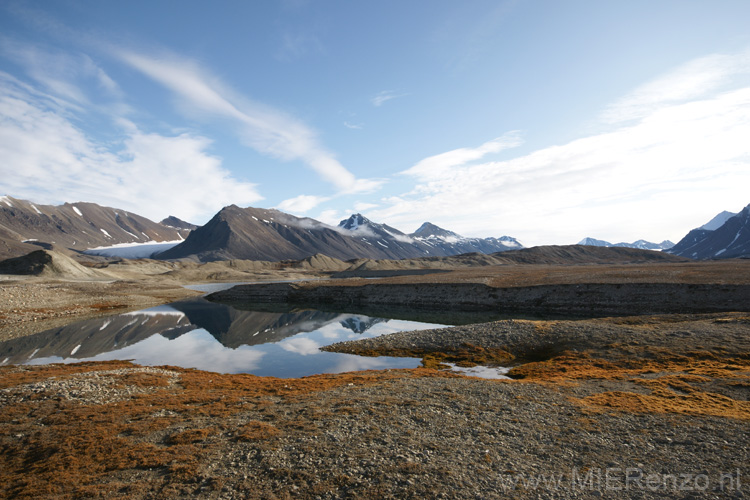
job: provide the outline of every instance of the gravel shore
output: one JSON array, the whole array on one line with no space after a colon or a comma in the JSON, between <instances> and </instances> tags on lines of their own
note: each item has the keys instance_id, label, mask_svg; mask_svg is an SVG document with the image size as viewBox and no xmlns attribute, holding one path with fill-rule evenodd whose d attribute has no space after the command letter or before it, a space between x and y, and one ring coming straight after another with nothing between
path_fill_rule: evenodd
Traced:
<instances>
[{"instance_id":1,"label":"gravel shore","mask_svg":"<svg viewBox=\"0 0 750 500\"><path fill-rule=\"evenodd\" d=\"M168 281L64 281L30 278L27 279L7 280L0 281L0 341L21 337L53 328L63 326L74 321L93 317L109 315L150 307L201 294Z\"/></svg>"},{"instance_id":2,"label":"gravel shore","mask_svg":"<svg viewBox=\"0 0 750 500\"><path fill-rule=\"evenodd\" d=\"M506 321L419 332L408 332L330 347L345 352L400 351L477 355L477 348L500 349L514 357L513 380L500 381L470 378L430 369L399 370L281 379L209 373L170 367L148 368L119 363L0 368L0 418L6 431L0 438L0 495L13 498L105 496L109 498L659 498L744 498L750 483L750 381L749 316L740 313L698 316L657 316L571 321Z\"/></svg>"}]
</instances>

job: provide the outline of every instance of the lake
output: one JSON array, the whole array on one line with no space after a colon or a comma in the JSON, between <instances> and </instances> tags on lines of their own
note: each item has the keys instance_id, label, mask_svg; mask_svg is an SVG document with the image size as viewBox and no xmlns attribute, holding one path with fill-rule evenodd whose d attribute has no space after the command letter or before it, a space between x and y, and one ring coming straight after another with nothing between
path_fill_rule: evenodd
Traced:
<instances>
[{"instance_id":1,"label":"lake","mask_svg":"<svg viewBox=\"0 0 750 500\"><path fill-rule=\"evenodd\" d=\"M412 368L419 366L420 360L415 358L367 357L321 351L320 347L342 341L374 337L399 331L427 329L448 326L444 323L380 317L346 312L333 312L272 306L248 308L210 302L201 297L152 308L103 318L86 320L36 334L0 343L0 365L15 364L39 364L113 360L130 360L142 365L171 365L223 373L249 373L261 376L298 377L322 373L336 373L369 369Z\"/></svg>"}]
</instances>

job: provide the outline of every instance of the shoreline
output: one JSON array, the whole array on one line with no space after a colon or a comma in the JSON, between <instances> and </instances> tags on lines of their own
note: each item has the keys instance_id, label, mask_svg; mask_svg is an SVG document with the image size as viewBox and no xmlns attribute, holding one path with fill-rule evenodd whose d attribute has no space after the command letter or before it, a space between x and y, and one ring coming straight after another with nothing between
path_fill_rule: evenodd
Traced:
<instances>
[{"instance_id":1,"label":"shoreline","mask_svg":"<svg viewBox=\"0 0 750 500\"><path fill-rule=\"evenodd\" d=\"M376 307L398 306L419 310L441 310L448 308L464 311L494 311L500 313L561 314L587 316L653 314L664 313L695 313L728 312L740 310L750 304L750 285L657 283L635 283L601 284L597 283L496 287L480 283L368 283L355 286L340 284L302 282L242 285L210 294L205 298L215 302L242 303L286 303L303 306Z\"/></svg>"}]
</instances>

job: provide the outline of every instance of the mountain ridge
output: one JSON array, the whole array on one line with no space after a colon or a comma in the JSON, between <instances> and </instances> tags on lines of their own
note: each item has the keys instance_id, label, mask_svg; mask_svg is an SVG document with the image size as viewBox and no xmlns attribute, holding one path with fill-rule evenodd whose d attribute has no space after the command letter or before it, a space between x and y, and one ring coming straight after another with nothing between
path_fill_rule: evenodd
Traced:
<instances>
[{"instance_id":1,"label":"mountain ridge","mask_svg":"<svg viewBox=\"0 0 750 500\"><path fill-rule=\"evenodd\" d=\"M576 244L581 245L603 247L610 247L633 248L645 250L667 250L673 247L674 243L669 240L665 240L660 243L654 243L641 239L632 243L622 242L614 244L605 240L601 240L589 237L586 237Z\"/></svg>"},{"instance_id":2,"label":"mountain ridge","mask_svg":"<svg viewBox=\"0 0 750 500\"><path fill-rule=\"evenodd\" d=\"M724 211L702 226L692 230L668 252L676 255L701 260L737 258L750 258L750 203L743 210L730 217L726 216L732 212ZM714 226L723 219L723 223L715 229L705 229Z\"/></svg>"},{"instance_id":3,"label":"mountain ridge","mask_svg":"<svg viewBox=\"0 0 750 500\"><path fill-rule=\"evenodd\" d=\"M0 257L15 257L37 250L41 246L46 248L53 246L78 251L96 247L128 243L159 242L181 240L188 234L188 230L169 227L128 211L87 202L65 203L61 205L44 205L3 195L0 199Z\"/></svg>"},{"instance_id":4,"label":"mountain ridge","mask_svg":"<svg viewBox=\"0 0 750 500\"><path fill-rule=\"evenodd\" d=\"M423 226L423 233L408 235L386 224L376 223L359 214L353 214L334 227L310 218L300 218L274 209L246 208L230 205L219 211L207 224L192 231L183 243L154 256L160 259L177 260L184 259L204 262L218 260L241 259L274 261L306 258L318 254L342 260L361 258L370 259L392 259L415 258L434 255L441 256L480 251L487 253L522 248L516 240L510 237L481 239L475 238L464 238L433 225ZM433 232L438 231L442 235L450 235L455 241L431 233L425 237L427 228Z\"/></svg>"}]
</instances>

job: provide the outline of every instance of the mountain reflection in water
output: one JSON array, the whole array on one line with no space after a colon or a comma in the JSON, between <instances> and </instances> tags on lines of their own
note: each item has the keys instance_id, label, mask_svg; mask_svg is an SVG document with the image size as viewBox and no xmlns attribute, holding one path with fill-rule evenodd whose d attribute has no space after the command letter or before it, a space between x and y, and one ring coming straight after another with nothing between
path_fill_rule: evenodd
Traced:
<instances>
[{"instance_id":1,"label":"mountain reflection in water","mask_svg":"<svg viewBox=\"0 0 750 500\"><path fill-rule=\"evenodd\" d=\"M105 318L91 319L32 335L0 343L0 365L15 364L38 364L100 360L128 359L143 365L172 365L226 373L246 373L282 377L296 377L320 373L334 373L366 369L407 368L419 366L419 360L411 358L371 358L319 351L320 347L344 340L373 337L398 331L433 328L445 325L371 317L362 315L311 310L283 311L248 311L198 298Z\"/></svg>"}]
</instances>

